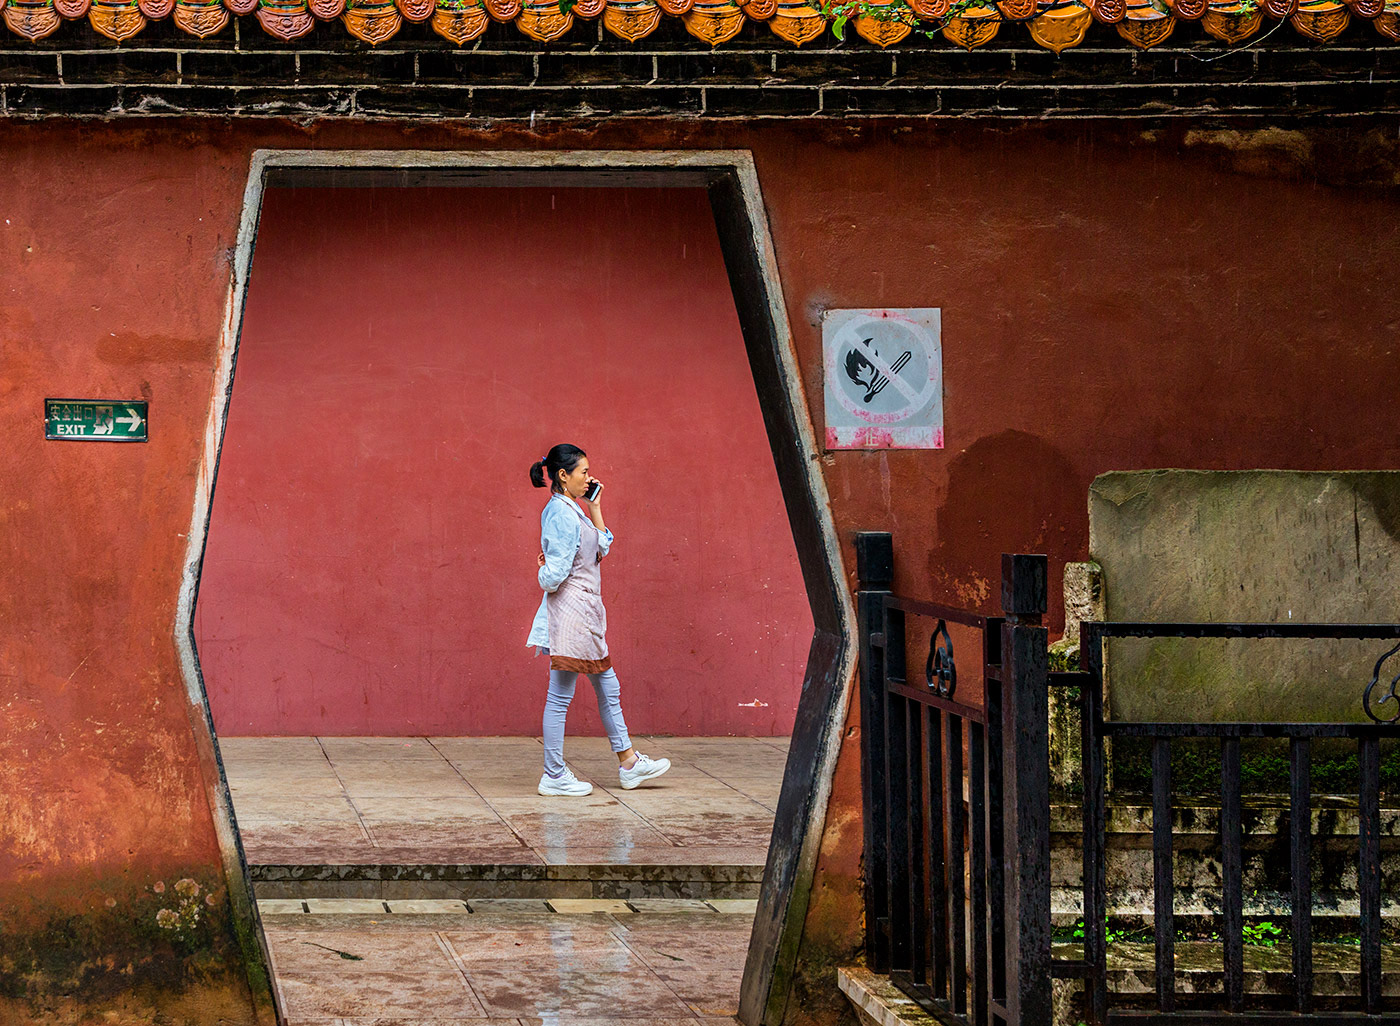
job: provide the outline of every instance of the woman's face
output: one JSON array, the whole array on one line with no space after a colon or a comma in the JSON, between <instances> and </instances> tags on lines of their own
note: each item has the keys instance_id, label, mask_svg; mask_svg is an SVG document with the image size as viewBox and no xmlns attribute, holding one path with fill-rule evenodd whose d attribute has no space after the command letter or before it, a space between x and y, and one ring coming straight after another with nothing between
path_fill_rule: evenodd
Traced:
<instances>
[{"instance_id":1,"label":"woman's face","mask_svg":"<svg viewBox=\"0 0 1400 1026\"><path fill-rule=\"evenodd\" d=\"M569 496L576 499L582 497L587 488L590 481L588 461L586 457L580 459L571 472L561 470L559 474L560 484L564 492Z\"/></svg>"}]
</instances>

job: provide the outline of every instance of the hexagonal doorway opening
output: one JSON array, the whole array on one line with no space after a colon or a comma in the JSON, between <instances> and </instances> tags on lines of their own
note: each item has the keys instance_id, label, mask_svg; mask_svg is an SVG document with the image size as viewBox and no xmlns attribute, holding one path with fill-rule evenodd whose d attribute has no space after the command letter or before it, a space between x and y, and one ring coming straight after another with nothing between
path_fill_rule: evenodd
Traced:
<instances>
[{"instance_id":1,"label":"hexagonal doorway opening","mask_svg":"<svg viewBox=\"0 0 1400 1026\"><path fill-rule=\"evenodd\" d=\"M441 890L443 866L521 867L511 893L526 901L577 889L567 867L676 862L676 851L648 854L647 845L689 847L699 865L757 828L735 810L776 810L744 984L744 1020L755 1023L782 1003L782 937L799 926L830 761L849 647L835 555L751 165L743 154L513 155L262 153L254 163L233 294L223 396L212 413L207 469L219 469L218 503L204 493L179 626L191 681L205 687L245 836L229 828L238 868L270 894L269 878L313 864L363 885L386 865L430 867ZM610 642L623 682L623 707L637 745L666 754L716 794L649 794L618 809L562 816L513 807L494 770L518 760L537 765L542 670L524 651L541 493L529 493L524 468L551 442L579 440L612 493L611 522L630 558L609 561ZM476 845L435 845L424 823L456 813ZM602 733L590 700L574 702L569 737ZM290 850L309 839L328 849L310 860ZM489 897L492 891L463 878L460 896ZM544 885L526 885L535 865L550 865ZM779 741L797 720L793 759ZM696 737L747 736L754 747ZM238 402L227 403L238 356Z\"/></svg>"}]
</instances>

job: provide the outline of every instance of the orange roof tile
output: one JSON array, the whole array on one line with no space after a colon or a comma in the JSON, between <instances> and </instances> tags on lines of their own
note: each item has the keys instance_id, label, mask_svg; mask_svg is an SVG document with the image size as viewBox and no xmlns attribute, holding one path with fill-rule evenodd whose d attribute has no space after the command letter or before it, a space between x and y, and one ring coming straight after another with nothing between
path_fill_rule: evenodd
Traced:
<instances>
[{"instance_id":1,"label":"orange roof tile","mask_svg":"<svg viewBox=\"0 0 1400 1026\"><path fill-rule=\"evenodd\" d=\"M433 31L460 47L483 34L491 20L513 23L525 36L543 43L563 37L579 19L601 18L604 28L624 41L633 42L655 31L663 15L680 18L691 35L714 48L733 38L748 20L763 21L777 37L799 47L834 29L831 18L803 0L579 0L565 11L558 0L0 0L0 13L11 32L34 41L59 31L65 19L87 18L97 32L118 42L135 36L153 20L171 19L186 34L203 38L225 31L233 15L254 14L265 33L287 42L308 34L318 22L339 19L349 34L374 45L392 38L406 22L430 22ZM1037 45L1056 52L1081 44L1093 22L1112 24L1128 44L1144 50L1167 40L1179 21L1200 21L1206 34L1234 47L1287 19L1298 33L1314 42L1328 42L1345 30L1353 18L1369 21L1383 39L1400 43L1400 0L1138 0L958 0L909 0L890 5L889 15L874 13L868 0L865 13L849 20L859 36L881 47L893 46L915 32L971 49L987 44L1004 28L1026 32Z\"/></svg>"}]
</instances>

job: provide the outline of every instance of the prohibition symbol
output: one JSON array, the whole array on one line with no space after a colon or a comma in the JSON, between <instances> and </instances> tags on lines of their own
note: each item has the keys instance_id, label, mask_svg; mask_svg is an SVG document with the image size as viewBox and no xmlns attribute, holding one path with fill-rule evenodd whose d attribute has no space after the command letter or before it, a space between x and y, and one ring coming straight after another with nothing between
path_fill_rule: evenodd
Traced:
<instances>
[{"instance_id":1,"label":"prohibition symbol","mask_svg":"<svg viewBox=\"0 0 1400 1026\"><path fill-rule=\"evenodd\" d=\"M866 311L828 311L825 353L829 445L836 447L942 447L942 381L938 310L874 310Z\"/></svg>"}]
</instances>

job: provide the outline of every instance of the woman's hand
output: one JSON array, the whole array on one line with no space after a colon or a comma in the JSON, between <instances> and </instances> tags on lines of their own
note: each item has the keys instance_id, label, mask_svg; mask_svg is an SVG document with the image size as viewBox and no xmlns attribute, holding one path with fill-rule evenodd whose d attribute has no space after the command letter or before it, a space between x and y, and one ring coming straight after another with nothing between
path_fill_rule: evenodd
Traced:
<instances>
[{"instance_id":1,"label":"woman's hand","mask_svg":"<svg viewBox=\"0 0 1400 1026\"><path fill-rule=\"evenodd\" d=\"M595 499L591 501L584 499L584 503L587 508L590 519L597 529L600 531L606 530L605 525L601 511L601 490ZM590 485L597 480L589 474L588 481Z\"/></svg>"},{"instance_id":2,"label":"woman's hand","mask_svg":"<svg viewBox=\"0 0 1400 1026\"><path fill-rule=\"evenodd\" d=\"M600 489L597 496L592 500L583 497L581 500L587 509L591 519L601 527L601 500L602 490ZM589 474L587 481L587 486L590 487L598 480Z\"/></svg>"},{"instance_id":3,"label":"woman's hand","mask_svg":"<svg viewBox=\"0 0 1400 1026\"><path fill-rule=\"evenodd\" d=\"M537 566L542 569L546 564L546 558L544 553L540 552L537 556Z\"/></svg>"}]
</instances>

